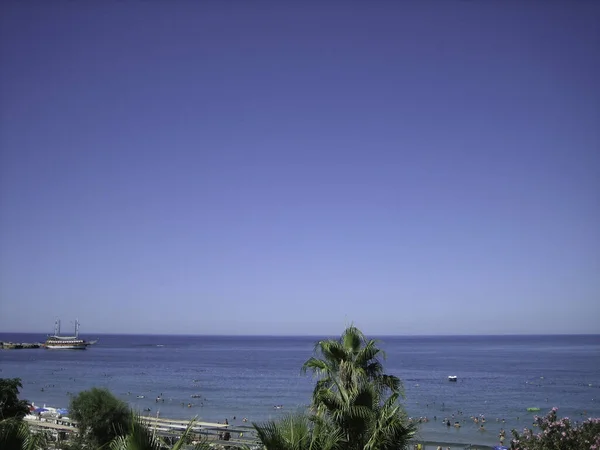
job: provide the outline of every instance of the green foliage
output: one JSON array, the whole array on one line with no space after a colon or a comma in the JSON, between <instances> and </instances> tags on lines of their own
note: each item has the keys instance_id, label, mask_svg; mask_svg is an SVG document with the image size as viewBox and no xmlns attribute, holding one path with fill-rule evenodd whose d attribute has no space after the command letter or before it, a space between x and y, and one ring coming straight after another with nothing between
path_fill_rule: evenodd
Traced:
<instances>
[{"instance_id":1,"label":"green foliage","mask_svg":"<svg viewBox=\"0 0 600 450\"><path fill-rule=\"evenodd\" d=\"M112 450L159 450L163 448L159 437L143 424L135 414L132 414L128 433L124 435L115 437L111 442L109 448Z\"/></svg>"},{"instance_id":2,"label":"green foliage","mask_svg":"<svg viewBox=\"0 0 600 450\"><path fill-rule=\"evenodd\" d=\"M131 413L127 404L115 397L109 390L102 388L93 388L87 391L83 391L71 399L69 411L71 418L77 421L80 441L94 448L109 444L112 440L118 436L126 435L130 431L131 419Z\"/></svg>"},{"instance_id":3,"label":"green foliage","mask_svg":"<svg viewBox=\"0 0 600 450\"><path fill-rule=\"evenodd\" d=\"M23 420L24 416L29 412L29 406L27 401L18 398L20 388L22 388L21 380L19 378L3 379L0 379L0 449L5 450L40 450L45 448L46 444L46 435L43 433L32 433L29 428L28 424Z\"/></svg>"},{"instance_id":4,"label":"green foliage","mask_svg":"<svg viewBox=\"0 0 600 450\"><path fill-rule=\"evenodd\" d=\"M0 378L0 420L8 419L12 418L21 419L29 412L29 407L26 400L19 400L18 396L19 394L19 390L22 386L20 378Z\"/></svg>"},{"instance_id":5,"label":"green foliage","mask_svg":"<svg viewBox=\"0 0 600 450\"><path fill-rule=\"evenodd\" d=\"M180 450L184 448L190 440L193 425L195 420L190 421L180 439L171 447L167 446L164 441L142 422L137 414L132 413L130 417L129 429L128 433L117 437L111 441L109 446L110 450L161 450L170 448L170 450ZM192 447L196 450L207 450L211 447L205 440Z\"/></svg>"},{"instance_id":6,"label":"green foliage","mask_svg":"<svg viewBox=\"0 0 600 450\"><path fill-rule=\"evenodd\" d=\"M261 424L253 424L260 440L265 446L267 450L337 450L341 450L341 445L343 441L340 430L330 427L324 422L305 414L291 414L278 421L271 421Z\"/></svg>"},{"instance_id":7,"label":"green foliage","mask_svg":"<svg viewBox=\"0 0 600 450\"><path fill-rule=\"evenodd\" d=\"M558 408L554 407L546 416L542 417L536 416L534 424L540 432L536 433L531 429L525 428L522 433L512 430L513 438L511 442L511 448L518 450L596 450L600 449L600 418L589 418L582 423L573 423L567 418L557 418L557 412Z\"/></svg>"},{"instance_id":8,"label":"green foliage","mask_svg":"<svg viewBox=\"0 0 600 450\"><path fill-rule=\"evenodd\" d=\"M282 421L253 424L267 450L315 450L340 448L346 450L387 450L407 448L409 440L417 430L409 422L398 400L403 395L401 382L396 376L385 374L381 360L385 356L375 340L368 340L355 326L349 326L338 339L329 339L318 342L315 347L315 356L306 361L302 368L304 372L311 370L317 377L312 400L312 414L308 416L289 416Z\"/></svg>"},{"instance_id":9,"label":"green foliage","mask_svg":"<svg viewBox=\"0 0 600 450\"><path fill-rule=\"evenodd\" d=\"M84 444L80 440L76 440L72 439L70 440L62 441L58 443L56 443L56 449L65 450L85 450L86 448Z\"/></svg>"},{"instance_id":10,"label":"green foliage","mask_svg":"<svg viewBox=\"0 0 600 450\"><path fill-rule=\"evenodd\" d=\"M21 419L10 418L0 421L0 449L5 450L41 450L46 448L47 438L44 433L33 433L31 432L27 423Z\"/></svg>"},{"instance_id":11,"label":"green foliage","mask_svg":"<svg viewBox=\"0 0 600 450\"><path fill-rule=\"evenodd\" d=\"M303 366L303 370L311 369L318 378L313 394L313 407L318 417L330 422L343 432L345 449L359 449L380 450L404 448L416 430L408 421L397 400L403 395L401 380L395 376L385 373L381 359L385 357L383 351L377 347L377 341L367 339L357 327L350 326L343 333L340 338L320 341L315 348L317 355L309 359Z\"/></svg>"},{"instance_id":12,"label":"green foliage","mask_svg":"<svg viewBox=\"0 0 600 450\"><path fill-rule=\"evenodd\" d=\"M315 387L315 395L319 389L333 389L341 393L365 381L370 382L382 395L386 392L403 395L402 384L398 377L384 373L383 365L381 359L385 358L384 352L377 347L378 342L374 340L367 340L363 333L356 327L350 325L337 340L331 339L319 341L315 347L316 356L311 358L305 362L302 368L303 372L310 370L320 378Z\"/></svg>"}]
</instances>

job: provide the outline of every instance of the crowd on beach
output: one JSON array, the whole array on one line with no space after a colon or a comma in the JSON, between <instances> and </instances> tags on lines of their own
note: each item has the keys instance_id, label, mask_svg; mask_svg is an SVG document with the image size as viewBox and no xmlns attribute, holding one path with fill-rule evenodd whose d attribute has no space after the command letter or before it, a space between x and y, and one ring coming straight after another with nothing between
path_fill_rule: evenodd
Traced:
<instances>
[{"instance_id":1,"label":"crowd on beach","mask_svg":"<svg viewBox=\"0 0 600 450\"><path fill-rule=\"evenodd\" d=\"M441 419L441 424L448 428L453 427L456 429L460 429L465 424L471 423L475 425L478 431L483 432L487 431L485 426L486 424L486 418L484 414L480 414L475 416L466 417L462 411L459 410ZM426 423L430 422L430 418L427 416L422 416L417 418L409 417L409 422L414 423ZM503 445L506 438L506 432L503 427L499 429L498 440L501 446ZM499 423L505 424L506 420L503 418L496 418L496 422ZM433 421L437 422L439 418L435 414L433 417ZM520 420L518 416L516 420Z\"/></svg>"}]
</instances>

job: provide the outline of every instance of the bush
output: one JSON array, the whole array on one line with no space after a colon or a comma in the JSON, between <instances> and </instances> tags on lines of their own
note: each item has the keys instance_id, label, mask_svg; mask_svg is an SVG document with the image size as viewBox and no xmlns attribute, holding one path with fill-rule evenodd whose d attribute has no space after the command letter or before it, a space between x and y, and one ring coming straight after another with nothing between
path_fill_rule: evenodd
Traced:
<instances>
[{"instance_id":1,"label":"bush","mask_svg":"<svg viewBox=\"0 0 600 450\"><path fill-rule=\"evenodd\" d=\"M520 450L600 450L600 418L590 418L582 423L571 423L568 417L560 419L556 416L558 408L554 407L545 417L536 416L534 420L535 426L539 427L539 431L536 435L530 428L525 428L520 435L516 430L512 430L513 439L511 442L511 449Z\"/></svg>"},{"instance_id":2,"label":"bush","mask_svg":"<svg viewBox=\"0 0 600 450\"><path fill-rule=\"evenodd\" d=\"M107 444L117 436L123 435L129 432L131 413L127 404L114 396L109 390L102 388L93 388L90 390L81 392L71 400L70 407L70 417L76 421L78 425L80 440L90 445L94 448Z\"/></svg>"}]
</instances>

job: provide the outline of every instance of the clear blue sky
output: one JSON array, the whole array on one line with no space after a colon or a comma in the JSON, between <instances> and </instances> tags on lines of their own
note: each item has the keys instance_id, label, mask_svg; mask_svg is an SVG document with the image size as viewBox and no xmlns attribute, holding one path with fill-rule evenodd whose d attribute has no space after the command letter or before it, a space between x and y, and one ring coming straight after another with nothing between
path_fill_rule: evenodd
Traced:
<instances>
[{"instance_id":1,"label":"clear blue sky","mask_svg":"<svg viewBox=\"0 0 600 450\"><path fill-rule=\"evenodd\" d=\"M56 315L66 323L79 317L83 333L300 334L338 333L351 320L369 334L600 333L600 1L233 2L183 1L3 1L0 7L0 331L51 332Z\"/></svg>"}]
</instances>

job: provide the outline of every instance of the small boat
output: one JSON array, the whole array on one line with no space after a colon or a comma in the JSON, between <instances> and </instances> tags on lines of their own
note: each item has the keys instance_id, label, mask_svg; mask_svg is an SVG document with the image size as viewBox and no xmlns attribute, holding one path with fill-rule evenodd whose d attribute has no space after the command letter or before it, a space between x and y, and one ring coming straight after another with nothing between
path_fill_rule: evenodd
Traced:
<instances>
[{"instance_id":1,"label":"small boat","mask_svg":"<svg viewBox=\"0 0 600 450\"><path fill-rule=\"evenodd\" d=\"M527 410L529 412L536 412L540 411L540 408L538 407L528 407Z\"/></svg>"},{"instance_id":2,"label":"small boat","mask_svg":"<svg viewBox=\"0 0 600 450\"><path fill-rule=\"evenodd\" d=\"M457 382L457 376L448 376L448 381L453 382Z\"/></svg>"}]
</instances>

